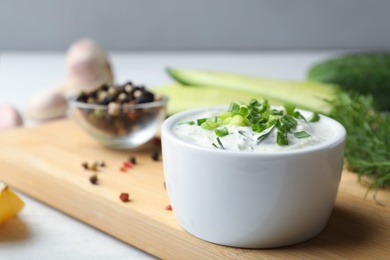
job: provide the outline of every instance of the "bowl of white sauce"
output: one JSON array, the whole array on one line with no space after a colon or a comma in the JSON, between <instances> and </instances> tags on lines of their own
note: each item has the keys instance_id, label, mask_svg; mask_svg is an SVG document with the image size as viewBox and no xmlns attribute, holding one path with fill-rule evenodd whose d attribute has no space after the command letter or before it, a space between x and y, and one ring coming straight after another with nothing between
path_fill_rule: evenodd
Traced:
<instances>
[{"instance_id":1,"label":"bowl of white sauce","mask_svg":"<svg viewBox=\"0 0 390 260\"><path fill-rule=\"evenodd\" d=\"M280 107L270 107L266 101L251 101L247 106L233 103L228 107L212 107L190 110L176 114L166 119L162 126L162 151L165 181L169 198L175 215L180 226L189 233L201 239L221 245L246 248L270 248L286 246L302 242L314 237L324 229L331 214L337 194L341 176L346 132L343 126L336 121L323 115L296 109L290 106Z\"/></svg>"}]
</instances>

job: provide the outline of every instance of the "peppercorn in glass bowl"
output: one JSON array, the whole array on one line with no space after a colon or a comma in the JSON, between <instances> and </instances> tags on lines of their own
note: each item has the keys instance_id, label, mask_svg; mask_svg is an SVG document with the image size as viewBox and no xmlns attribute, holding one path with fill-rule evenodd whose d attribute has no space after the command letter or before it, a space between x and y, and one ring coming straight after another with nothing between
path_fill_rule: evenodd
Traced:
<instances>
[{"instance_id":1,"label":"peppercorn in glass bowl","mask_svg":"<svg viewBox=\"0 0 390 260\"><path fill-rule=\"evenodd\" d=\"M135 86L130 82L123 85L115 86L103 85L93 91L87 92L83 92L69 100L71 115L83 130L105 146L118 149L126 149L138 147L153 138L158 131L162 123L166 116L166 107L168 100L166 96L159 96L153 93L142 86Z\"/></svg>"}]
</instances>

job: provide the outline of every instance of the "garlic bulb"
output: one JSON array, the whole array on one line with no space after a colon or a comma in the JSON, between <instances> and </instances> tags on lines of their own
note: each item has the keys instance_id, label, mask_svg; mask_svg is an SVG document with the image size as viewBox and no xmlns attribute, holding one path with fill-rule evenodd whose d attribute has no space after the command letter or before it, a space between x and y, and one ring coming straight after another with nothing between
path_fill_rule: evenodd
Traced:
<instances>
[{"instance_id":1,"label":"garlic bulb","mask_svg":"<svg viewBox=\"0 0 390 260\"><path fill-rule=\"evenodd\" d=\"M75 42L68 48L66 59L66 64L67 76L64 83L58 88L63 94L69 95L80 92L82 90L90 90L99 86L104 83L108 84L112 84L114 80L113 75L108 57L103 49L98 46L95 42L89 39L82 39Z\"/></svg>"}]
</instances>

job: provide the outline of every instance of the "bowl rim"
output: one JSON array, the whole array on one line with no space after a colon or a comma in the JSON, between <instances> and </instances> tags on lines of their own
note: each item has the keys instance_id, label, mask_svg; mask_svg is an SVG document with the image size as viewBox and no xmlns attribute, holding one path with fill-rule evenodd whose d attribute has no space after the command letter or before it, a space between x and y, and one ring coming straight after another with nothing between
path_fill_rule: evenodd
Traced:
<instances>
[{"instance_id":1,"label":"bowl rim","mask_svg":"<svg viewBox=\"0 0 390 260\"><path fill-rule=\"evenodd\" d=\"M135 109L148 108L162 106L167 104L169 100L168 96L164 95L159 95L160 98L161 96L161 100L156 100L152 102L143 103L137 104L120 104L121 108ZM82 108L87 109L108 109L108 105L97 104L93 104L82 102L76 100L77 96L73 96L68 98L68 100L71 106L74 107Z\"/></svg>"},{"instance_id":2,"label":"bowl rim","mask_svg":"<svg viewBox=\"0 0 390 260\"><path fill-rule=\"evenodd\" d=\"M166 138L182 146L199 151L227 156L263 157L281 157L293 155L303 155L331 149L337 146L341 143L345 142L347 133L344 127L337 121L320 113L321 120L325 120L335 131L335 136L325 141L315 145L301 148L281 151L263 151L259 152L228 150L224 150L203 146L186 141L177 136L173 132L173 127L180 119L209 110L226 110L229 106L210 106L208 107L204 107L192 109L180 112L173 115L164 120L161 129L162 141L164 145L164 139ZM296 109L300 112L307 113L311 113L310 111L301 109ZM280 108L279 106L271 106L273 107Z\"/></svg>"}]
</instances>

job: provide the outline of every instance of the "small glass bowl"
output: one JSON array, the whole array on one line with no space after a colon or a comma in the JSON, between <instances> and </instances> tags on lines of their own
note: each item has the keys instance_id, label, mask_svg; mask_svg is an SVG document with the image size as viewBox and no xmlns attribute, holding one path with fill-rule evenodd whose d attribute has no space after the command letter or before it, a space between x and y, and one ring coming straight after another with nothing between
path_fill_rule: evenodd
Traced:
<instances>
[{"instance_id":1,"label":"small glass bowl","mask_svg":"<svg viewBox=\"0 0 390 260\"><path fill-rule=\"evenodd\" d=\"M90 104L82 102L78 102L74 97L69 100L71 115L83 130L105 146L117 149L127 149L137 147L152 139L159 130L166 116L166 109L168 98L162 95L157 101L131 105L106 105Z\"/></svg>"}]
</instances>

